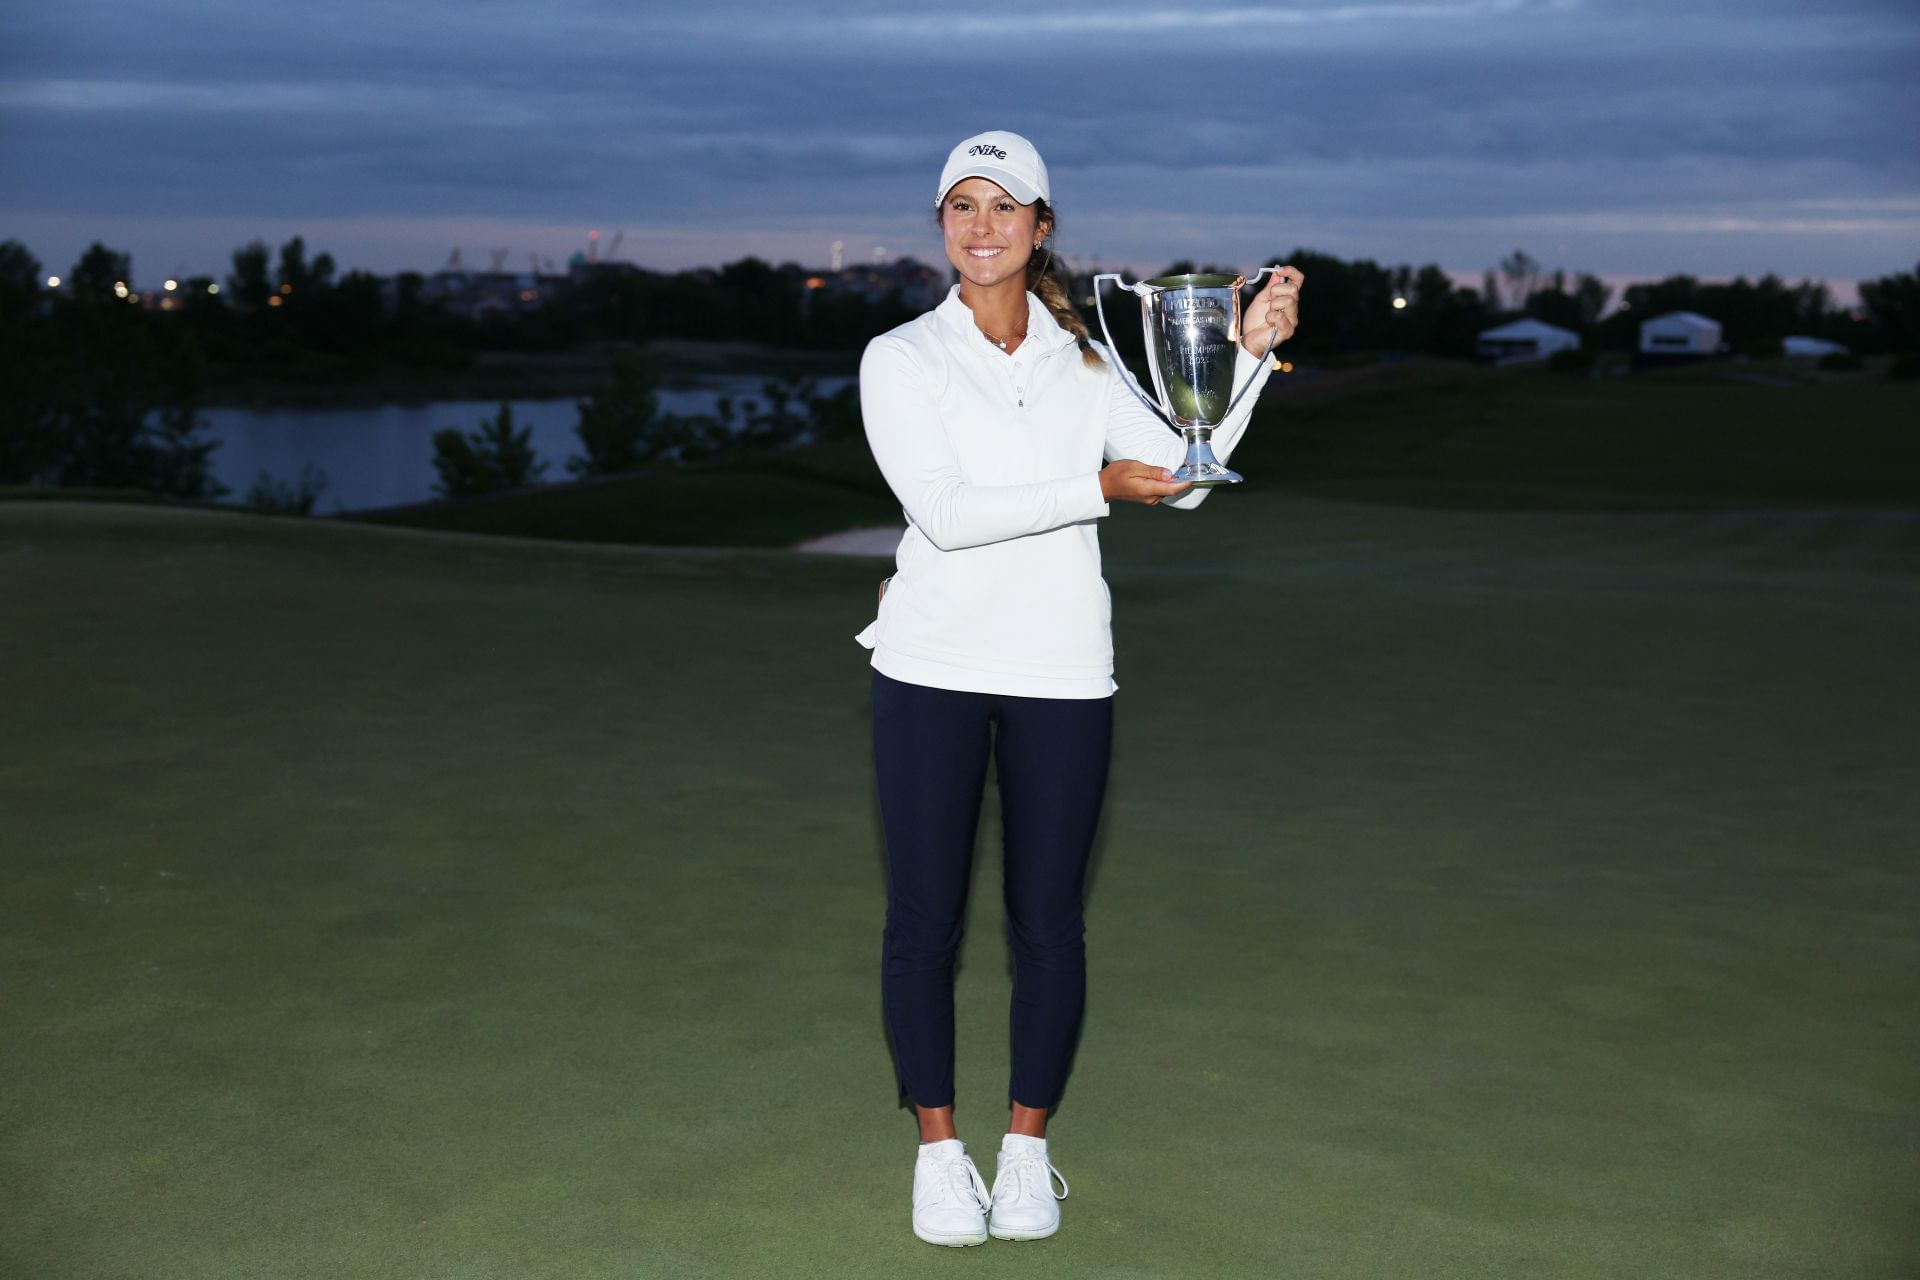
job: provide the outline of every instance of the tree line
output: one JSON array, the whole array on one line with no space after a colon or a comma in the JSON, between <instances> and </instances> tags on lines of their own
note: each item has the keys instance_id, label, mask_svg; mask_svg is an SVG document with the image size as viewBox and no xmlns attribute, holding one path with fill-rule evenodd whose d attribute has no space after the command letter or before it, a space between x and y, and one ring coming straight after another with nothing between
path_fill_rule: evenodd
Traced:
<instances>
[{"instance_id":1,"label":"tree line","mask_svg":"<svg viewBox=\"0 0 1920 1280\"><path fill-rule=\"evenodd\" d=\"M1734 351L1758 357L1778 355L1785 336L1804 335L1838 341L1861 353L1920 353L1920 268L1862 283L1859 309L1839 307L1823 283L1790 284L1775 275L1707 283L1685 274L1628 286L1617 295L1612 285L1590 273L1548 269L1524 251L1517 251L1486 272L1478 289L1459 286L1439 266L1387 266L1368 259L1348 261L1301 248L1284 258L1306 272L1311 323L1305 324L1288 346L1302 355L1392 351L1471 358L1479 332L1504 322L1527 316L1578 332L1588 348L1633 351L1641 321L1674 310L1696 311L1721 322L1724 339Z\"/></svg>"},{"instance_id":2,"label":"tree line","mask_svg":"<svg viewBox=\"0 0 1920 1280\"><path fill-rule=\"evenodd\" d=\"M623 267L578 275L537 307L474 318L456 314L430 298L425 276L406 272L387 280L338 265L296 236L275 250L259 240L234 251L224 281L201 275L176 282L157 307L137 305L129 256L96 242L51 290L38 260L18 241L0 242L0 338L10 356L0 367L0 484L136 488L193 500L219 498L199 415L211 385L241 374L258 381L349 383L370 369L459 371L485 351L573 351L605 344L619 349L668 338L740 341L851 352L914 313L902 299L815 287L806 269L747 258L717 268L665 273ZM1781 338L1798 333L1833 339L1862 352L1920 353L1920 268L1861 283L1859 309L1839 308L1823 285L1775 277L1706 283L1685 275L1629 286L1620 298L1596 275L1547 269L1523 251L1508 256L1474 288L1460 285L1437 265L1390 265L1298 249L1275 259L1298 265L1310 279L1308 319L1288 350L1308 360L1351 359L1392 352L1468 358L1482 329L1523 314L1577 330L1592 348L1631 349L1641 319L1668 310L1695 310L1719 320L1731 347L1756 356L1777 352ZM652 410L651 367L629 366L582 411L583 458L592 470L695 460L732 449L858 432L856 397L823 398L791 386L749 410L690 420ZM465 493L497 483L481 447L464 463L449 443L445 490ZM314 476L292 489L263 477L248 500L263 507L311 508ZM1092 279L1080 272L1069 291L1091 314ZM1137 325L1121 321L1114 331L1123 348L1137 342ZM511 430L487 447L501 455Z\"/></svg>"}]
</instances>

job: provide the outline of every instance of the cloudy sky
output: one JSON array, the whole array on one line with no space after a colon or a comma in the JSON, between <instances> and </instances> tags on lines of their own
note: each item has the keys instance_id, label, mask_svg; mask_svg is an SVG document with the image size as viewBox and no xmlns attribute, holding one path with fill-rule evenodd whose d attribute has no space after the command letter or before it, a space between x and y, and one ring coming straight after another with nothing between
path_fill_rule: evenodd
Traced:
<instances>
[{"instance_id":1,"label":"cloudy sky","mask_svg":"<svg viewBox=\"0 0 1920 1280\"><path fill-rule=\"evenodd\" d=\"M938 261L931 192L948 147L979 128L1009 127L1034 139L1051 166L1065 253L1149 269L1181 256L1255 266L1296 245L1475 274L1517 247L1552 265L1623 278L1775 272L1845 282L1911 268L1920 257L1920 4L1907 0L1311 0L1286 5L1106 3L699 0L692 3L339 0L317 8L233 0L68 0L11 8L0 60L0 236L21 239L52 269L64 269L93 238L132 252L137 279L222 270L235 245L299 233L349 266L433 269L458 245L470 264L498 248L563 261L594 228L624 232L620 257L656 268L718 262L750 254L823 265L835 239L857 260L881 247Z\"/></svg>"}]
</instances>

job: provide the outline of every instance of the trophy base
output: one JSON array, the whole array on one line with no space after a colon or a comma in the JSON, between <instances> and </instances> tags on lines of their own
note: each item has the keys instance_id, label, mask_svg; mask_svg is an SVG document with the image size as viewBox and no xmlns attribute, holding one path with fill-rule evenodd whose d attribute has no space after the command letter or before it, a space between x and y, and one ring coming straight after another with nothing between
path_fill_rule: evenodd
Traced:
<instances>
[{"instance_id":1,"label":"trophy base","mask_svg":"<svg viewBox=\"0 0 1920 1280\"><path fill-rule=\"evenodd\" d=\"M1187 451L1182 465L1173 472L1173 481L1189 484L1199 488L1223 486L1241 483L1244 477L1223 465L1214 454L1210 446L1211 426L1181 423L1181 429L1187 443Z\"/></svg>"},{"instance_id":2,"label":"trophy base","mask_svg":"<svg viewBox=\"0 0 1920 1280\"><path fill-rule=\"evenodd\" d=\"M1239 474L1217 463L1210 467L1198 468L1183 466L1173 473L1174 482L1189 483L1196 488L1202 488L1231 485L1243 482L1243 477Z\"/></svg>"}]
</instances>

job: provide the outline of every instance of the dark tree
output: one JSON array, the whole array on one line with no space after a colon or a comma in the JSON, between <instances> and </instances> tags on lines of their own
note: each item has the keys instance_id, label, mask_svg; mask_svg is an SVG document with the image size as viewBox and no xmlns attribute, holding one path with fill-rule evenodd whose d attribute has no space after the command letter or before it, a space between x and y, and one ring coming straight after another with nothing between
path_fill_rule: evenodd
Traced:
<instances>
[{"instance_id":1,"label":"dark tree","mask_svg":"<svg viewBox=\"0 0 1920 1280\"><path fill-rule=\"evenodd\" d=\"M41 287L41 265L22 243L10 240L0 244L0 349L6 353L0 361L0 484L28 484L47 478L56 465L59 449L58 424L51 393L55 363L45 324L35 322Z\"/></svg>"},{"instance_id":2,"label":"dark tree","mask_svg":"<svg viewBox=\"0 0 1920 1280\"><path fill-rule=\"evenodd\" d=\"M147 440L146 420L155 403L154 380L160 357L145 330L126 328L113 348L80 348L78 366L58 390L57 412L62 445L57 481L60 485L111 488L149 488L156 472L156 448Z\"/></svg>"},{"instance_id":3,"label":"dark tree","mask_svg":"<svg viewBox=\"0 0 1920 1280\"><path fill-rule=\"evenodd\" d=\"M1581 327L1580 307L1577 299L1562 289L1549 287L1537 290L1526 298L1523 310L1529 316L1551 324L1578 331Z\"/></svg>"},{"instance_id":4,"label":"dark tree","mask_svg":"<svg viewBox=\"0 0 1920 1280\"><path fill-rule=\"evenodd\" d=\"M302 300L310 293L329 286L336 266L331 255L323 252L311 260L307 259L303 237L295 236L281 247L276 282L282 296Z\"/></svg>"},{"instance_id":5,"label":"dark tree","mask_svg":"<svg viewBox=\"0 0 1920 1280\"><path fill-rule=\"evenodd\" d=\"M632 471L658 458L658 442L654 439L657 410L657 379L651 360L643 355L628 355L615 362L613 386L578 404L579 420L575 430L585 452L567 460L568 472L577 476L614 474Z\"/></svg>"},{"instance_id":6,"label":"dark tree","mask_svg":"<svg viewBox=\"0 0 1920 1280\"><path fill-rule=\"evenodd\" d=\"M1612 295L1612 288L1593 274L1581 273L1572 292L1580 328L1586 331L1597 324Z\"/></svg>"},{"instance_id":7,"label":"dark tree","mask_svg":"<svg viewBox=\"0 0 1920 1280\"><path fill-rule=\"evenodd\" d=\"M515 429L511 405L503 401L496 417L484 420L478 433L464 433L453 427L434 432L434 466L440 477L435 491L447 498L522 487L540 479L547 465L537 459L531 446L531 427Z\"/></svg>"},{"instance_id":8,"label":"dark tree","mask_svg":"<svg viewBox=\"0 0 1920 1280\"><path fill-rule=\"evenodd\" d=\"M265 309L273 288L269 273L270 249L264 241L255 240L232 254L232 273L228 276L227 291L232 305L246 311L258 312Z\"/></svg>"},{"instance_id":9,"label":"dark tree","mask_svg":"<svg viewBox=\"0 0 1920 1280\"><path fill-rule=\"evenodd\" d=\"M1506 303L1509 310L1523 311L1528 300L1545 286L1542 265L1523 250L1517 250L1499 263L1500 276L1506 281Z\"/></svg>"},{"instance_id":10,"label":"dark tree","mask_svg":"<svg viewBox=\"0 0 1920 1280\"><path fill-rule=\"evenodd\" d=\"M141 487L172 496L197 501L213 501L230 491L213 478L211 458L221 442L201 436L206 422L199 416L200 361L196 351L178 348L164 354L156 375L157 403L153 410L153 420L140 441L150 470Z\"/></svg>"},{"instance_id":11,"label":"dark tree","mask_svg":"<svg viewBox=\"0 0 1920 1280\"><path fill-rule=\"evenodd\" d=\"M381 286L378 278L366 272L351 271L332 288L311 284L304 293L297 291L292 297L305 299L296 310L301 319L300 331L306 343L317 349L342 355L355 355L373 352L386 336L387 326Z\"/></svg>"},{"instance_id":12,"label":"dark tree","mask_svg":"<svg viewBox=\"0 0 1920 1280\"><path fill-rule=\"evenodd\" d=\"M112 250L96 240L83 254L70 271L68 281L72 297L81 303L94 304L121 302L122 290L131 288L131 265L129 256Z\"/></svg>"},{"instance_id":13,"label":"dark tree","mask_svg":"<svg viewBox=\"0 0 1920 1280\"><path fill-rule=\"evenodd\" d=\"M1887 349L1907 353L1920 353L1920 265L1912 272L1898 273L1859 283L1862 303L1876 328L1882 345Z\"/></svg>"},{"instance_id":14,"label":"dark tree","mask_svg":"<svg viewBox=\"0 0 1920 1280\"><path fill-rule=\"evenodd\" d=\"M33 308L41 293L41 265L24 244L10 239L0 243L0 319L22 317Z\"/></svg>"}]
</instances>

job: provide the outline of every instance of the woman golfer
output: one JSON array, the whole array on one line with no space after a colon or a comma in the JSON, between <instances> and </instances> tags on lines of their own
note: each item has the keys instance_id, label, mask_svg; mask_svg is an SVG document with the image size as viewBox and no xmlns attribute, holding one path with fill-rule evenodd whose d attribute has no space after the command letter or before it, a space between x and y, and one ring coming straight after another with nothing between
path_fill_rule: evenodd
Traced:
<instances>
[{"instance_id":1,"label":"woman golfer","mask_svg":"<svg viewBox=\"0 0 1920 1280\"><path fill-rule=\"evenodd\" d=\"M882 998L902 1095L914 1108L921 1134L912 1192L914 1234L945 1246L1049 1237L1058 1229L1067 1183L1050 1161L1045 1128L1067 1077L1084 1007L1083 880L1108 774L1114 689L1110 615L1095 522L1118 500L1196 507L1207 492L1170 481L1185 445L1135 399L1117 362L1095 344L1051 268L1054 221L1047 170L1031 143L1012 132L987 132L961 142L946 160L934 202L947 256L961 280L936 309L872 341L859 370L865 430L875 459L910 521L875 621L857 638L872 651L873 747L889 874ZM954 1131L954 973L988 757L993 757L1004 818L1004 896L1014 968L1011 1008L1011 1120L990 1191ZM1298 320L1301 273L1284 267L1247 307L1235 385L1266 377L1268 346L1292 335ZM1256 392L1212 434L1214 452L1225 459L1244 430Z\"/></svg>"}]
</instances>

